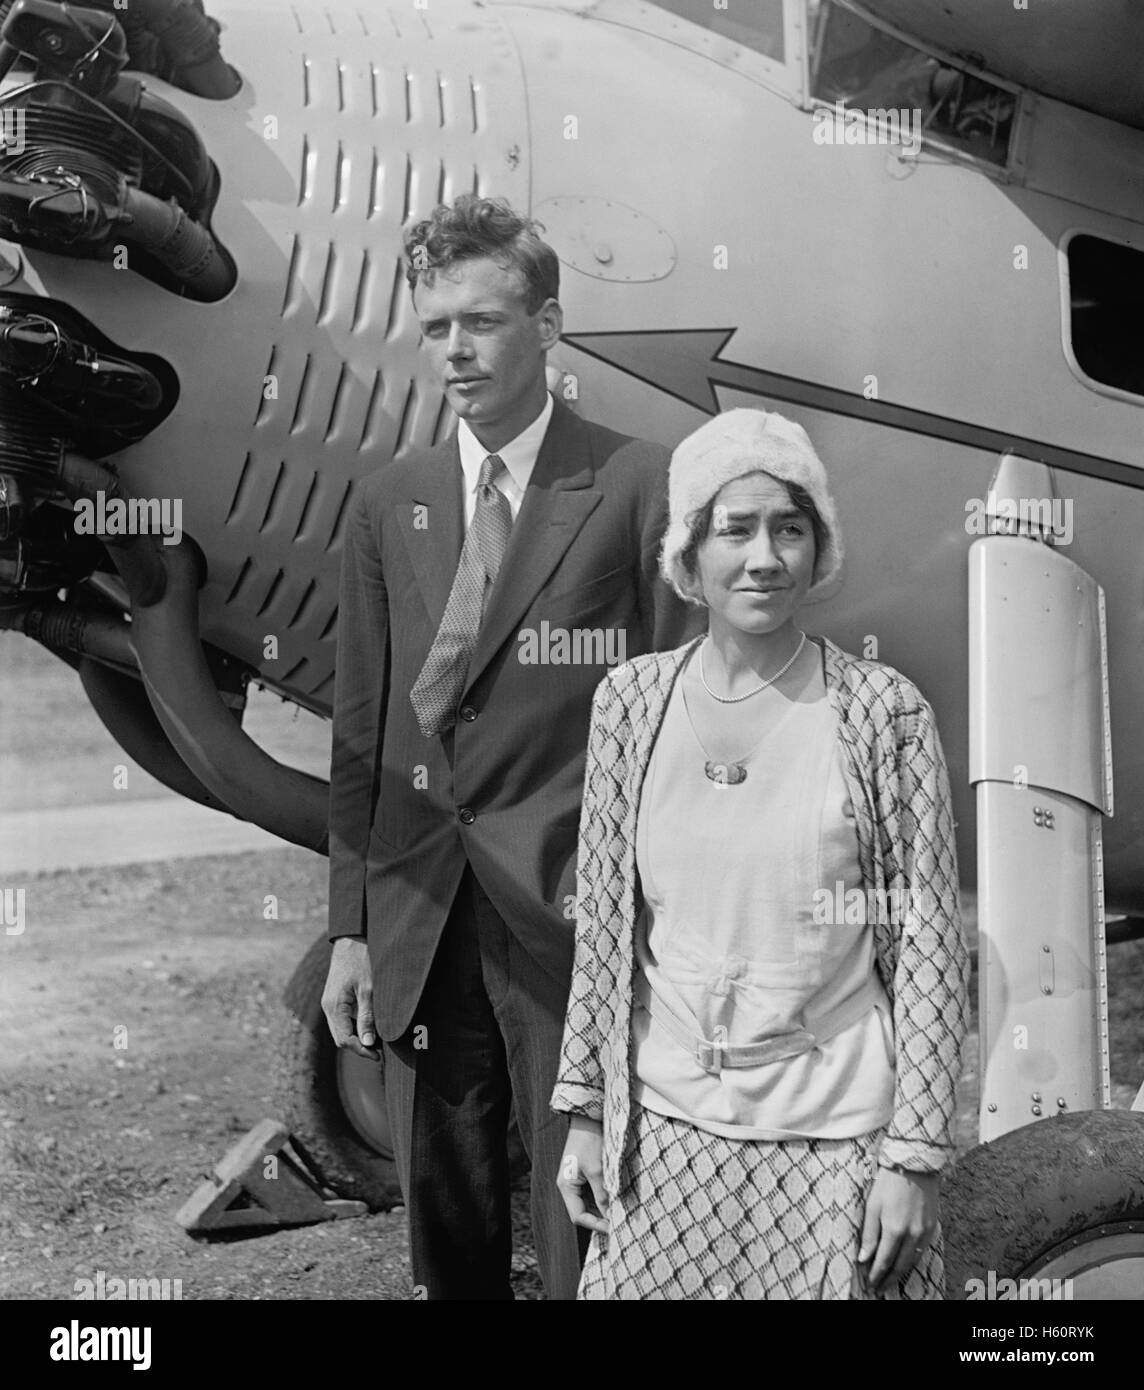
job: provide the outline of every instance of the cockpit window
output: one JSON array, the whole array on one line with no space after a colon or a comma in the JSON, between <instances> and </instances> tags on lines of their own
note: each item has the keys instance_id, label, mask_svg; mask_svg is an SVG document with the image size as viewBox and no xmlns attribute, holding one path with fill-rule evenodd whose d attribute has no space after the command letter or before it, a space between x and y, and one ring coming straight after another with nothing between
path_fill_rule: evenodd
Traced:
<instances>
[{"instance_id":1,"label":"cockpit window","mask_svg":"<svg viewBox=\"0 0 1144 1390\"><path fill-rule=\"evenodd\" d=\"M1093 381L1144 397L1144 349L1139 328L1144 311L1144 251L1085 234L1073 235L1067 246L1069 305L1071 344L1077 367Z\"/></svg>"},{"instance_id":2,"label":"cockpit window","mask_svg":"<svg viewBox=\"0 0 1144 1390\"><path fill-rule=\"evenodd\" d=\"M811 43L811 96L816 100L862 111L893 109L917 112L923 140L1005 168L1018 100L1013 93L989 81L956 68L892 36L834 0L809 0Z\"/></svg>"},{"instance_id":3,"label":"cockpit window","mask_svg":"<svg viewBox=\"0 0 1144 1390\"><path fill-rule=\"evenodd\" d=\"M717 8L712 0L654 0L657 6L779 62L784 61L783 20L783 0L726 0L726 8Z\"/></svg>"}]
</instances>

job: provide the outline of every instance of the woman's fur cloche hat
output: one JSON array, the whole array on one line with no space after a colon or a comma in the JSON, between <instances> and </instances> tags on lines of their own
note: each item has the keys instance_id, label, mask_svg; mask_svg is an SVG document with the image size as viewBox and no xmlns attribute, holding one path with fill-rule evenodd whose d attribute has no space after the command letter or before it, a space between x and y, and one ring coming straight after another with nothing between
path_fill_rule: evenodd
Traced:
<instances>
[{"instance_id":1,"label":"woman's fur cloche hat","mask_svg":"<svg viewBox=\"0 0 1144 1390\"><path fill-rule=\"evenodd\" d=\"M817 597L839 573L843 558L843 547L834 503L830 494L825 469L802 426L778 414L758 409L738 408L720 413L684 439L672 454L669 477L669 520L660 559L661 574L681 597L695 603L687 587L688 575L681 559L691 539L689 518L702 510L728 482L760 470L782 481L802 486L816 504L826 531L826 540L816 554L814 579L806 598Z\"/></svg>"}]
</instances>

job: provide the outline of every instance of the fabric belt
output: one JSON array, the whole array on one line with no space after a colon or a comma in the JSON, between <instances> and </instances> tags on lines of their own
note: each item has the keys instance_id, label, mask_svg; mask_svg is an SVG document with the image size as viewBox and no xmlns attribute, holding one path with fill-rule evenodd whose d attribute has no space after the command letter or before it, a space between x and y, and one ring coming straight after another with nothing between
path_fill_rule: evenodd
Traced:
<instances>
[{"instance_id":1,"label":"fabric belt","mask_svg":"<svg viewBox=\"0 0 1144 1390\"><path fill-rule=\"evenodd\" d=\"M752 1044L732 1046L712 1042L699 1036L657 995L641 971L642 995L636 1002L690 1054L704 1071L717 1075L722 1068L743 1068L767 1064L803 1054L863 1018L879 1003L887 1003L884 990L878 978L873 974L854 992L834 1008L818 1014L808 1013L805 1020L807 1026Z\"/></svg>"}]
</instances>

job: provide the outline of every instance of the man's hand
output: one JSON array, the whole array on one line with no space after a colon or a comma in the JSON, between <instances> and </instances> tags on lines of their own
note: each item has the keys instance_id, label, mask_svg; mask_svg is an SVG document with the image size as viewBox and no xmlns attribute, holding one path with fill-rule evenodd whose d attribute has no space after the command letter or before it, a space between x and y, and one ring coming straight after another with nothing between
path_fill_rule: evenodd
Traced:
<instances>
[{"instance_id":1,"label":"man's hand","mask_svg":"<svg viewBox=\"0 0 1144 1390\"><path fill-rule=\"evenodd\" d=\"M919 1172L903 1173L880 1167L866 1206L858 1264L865 1265L874 1257L868 1274L869 1283L875 1294L880 1294L887 1280L905 1278L934 1236L938 1220L939 1174Z\"/></svg>"},{"instance_id":2,"label":"man's hand","mask_svg":"<svg viewBox=\"0 0 1144 1390\"><path fill-rule=\"evenodd\" d=\"M607 1232L607 1196L603 1184L602 1156L603 1152L603 1132L601 1123L579 1116L572 1116L569 1133L560 1163L557 1185L573 1224L595 1231ZM585 1188L589 1189L590 1208L584 1192Z\"/></svg>"},{"instance_id":3,"label":"man's hand","mask_svg":"<svg viewBox=\"0 0 1144 1390\"><path fill-rule=\"evenodd\" d=\"M367 945L364 938L338 938L334 944L321 1005L336 1045L372 1060L380 1060L372 1009L372 979Z\"/></svg>"}]
</instances>

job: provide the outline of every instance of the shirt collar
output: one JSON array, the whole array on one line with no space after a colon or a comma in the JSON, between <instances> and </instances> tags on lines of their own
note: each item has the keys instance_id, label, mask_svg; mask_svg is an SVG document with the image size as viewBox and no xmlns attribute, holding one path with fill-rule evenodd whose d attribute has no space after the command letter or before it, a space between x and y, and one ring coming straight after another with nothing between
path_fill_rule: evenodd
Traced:
<instances>
[{"instance_id":1,"label":"shirt collar","mask_svg":"<svg viewBox=\"0 0 1144 1390\"><path fill-rule=\"evenodd\" d=\"M513 481L523 494L529 481L553 412L553 396L546 391L544 406L536 419L511 441L496 451ZM481 465L490 452L476 438L466 421L462 419L458 426L457 437L466 490L471 491L476 488Z\"/></svg>"}]
</instances>

